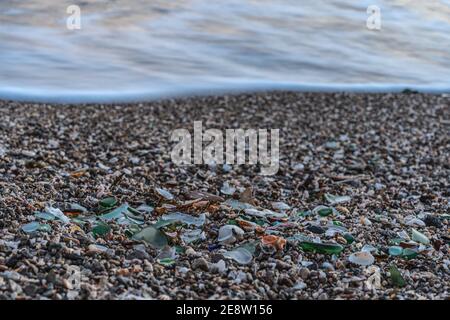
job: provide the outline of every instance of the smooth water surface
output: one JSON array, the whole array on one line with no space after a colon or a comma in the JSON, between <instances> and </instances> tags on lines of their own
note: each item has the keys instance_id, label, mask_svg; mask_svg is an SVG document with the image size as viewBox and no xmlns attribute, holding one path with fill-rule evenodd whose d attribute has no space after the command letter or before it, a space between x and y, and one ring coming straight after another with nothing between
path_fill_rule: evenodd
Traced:
<instances>
[{"instance_id":1,"label":"smooth water surface","mask_svg":"<svg viewBox=\"0 0 450 320\"><path fill-rule=\"evenodd\" d=\"M268 89L332 90L338 88L354 90L400 90L406 87L424 89L430 91L446 91L450 86L450 0L384 0L380 1L350 0L169 0L84 0L1 0L0 5L0 98L76 101L115 101L214 91ZM67 30L67 7L73 3L81 7L81 30ZM381 10L381 31L367 29L366 21L369 16L366 11L369 5L377 5Z\"/></svg>"}]
</instances>

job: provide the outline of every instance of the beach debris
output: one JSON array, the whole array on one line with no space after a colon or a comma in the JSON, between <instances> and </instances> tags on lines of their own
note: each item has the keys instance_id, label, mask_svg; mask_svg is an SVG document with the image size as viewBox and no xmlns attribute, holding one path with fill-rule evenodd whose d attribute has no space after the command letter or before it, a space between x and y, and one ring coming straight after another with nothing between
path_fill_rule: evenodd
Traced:
<instances>
[{"instance_id":1,"label":"beach debris","mask_svg":"<svg viewBox=\"0 0 450 320\"><path fill-rule=\"evenodd\" d=\"M111 228L108 224L100 222L98 224L92 228L92 232L95 238L96 237L102 237L106 235L111 232Z\"/></svg>"},{"instance_id":2,"label":"beach debris","mask_svg":"<svg viewBox=\"0 0 450 320\"><path fill-rule=\"evenodd\" d=\"M126 211L124 211L124 217L133 223L138 224L143 224L145 221L144 215L139 211L131 207L128 207Z\"/></svg>"},{"instance_id":3,"label":"beach debris","mask_svg":"<svg viewBox=\"0 0 450 320\"><path fill-rule=\"evenodd\" d=\"M318 215L322 217L326 217L332 214L333 214L334 211L333 208L321 205L315 207L312 211L313 214Z\"/></svg>"},{"instance_id":4,"label":"beach debris","mask_svg":"<svg viewBox=\"0 0 450 320\"><path fill-rule=\"evenodd\" d=\"M35 217L41 219L51 221L55 220L56 218L55 216L46 212L35 212Z\"/></svg>"},{"instance_id":5,"label":"beach debris","mask_svg":"<svg viewBox=\"0 0 450 320\"><path fill-rule=\"evenodd\" d=\"M412 233L411 238L412 240L423 244L428 245L430 244L430 240L423 234L415 229L412 229Z\"/></svg>"},{"instance_id":6,"label":"beach debris","mask_svg":"<svg viewBox=\"0 0 450 320\"><path fill-rule=\"evenodd\" d=\"M134 224L130 224L126 226L128 227L124 229L124 233L128 238L132 238L134 234L138 233L141 229L140 226Z\"/></svg>"},{"instance_id":7,"label":"beach debris","mask_svg":"<svg viewBox=\"0 0 450 320\"><path fill-rule=\"evenodd\" d=\"M20 242L21 241L8 241L1 239L0 240L0 247L3 246L5 247L13 250L17 250L19 248Z\"/></svg>"},{"instance_id":8,"label":"beach debris","mask_svg":"<svg viewBox=\"0 0 450 320\"><path fill-rule=\"evenodd\" d=\"M365 244L361 249L362 252L376 252L378 249L374 246L369 244Z\"/></svg>"},{"instance_id":9,"label":"beach debris","mask_svg":"<svg viewBox=\"0 0 450 320\"><path fill-rule=\"evenodd\" d=\"M85 207L75 203L71 203L70 205L69 203L69 210L72 211L86 213L88 211Z\"/></svg>"},{"instance_id":10,"label":"beach debris","mask_svg":"<svg viewBox=\"0 0 450 320\"><path fill-rule=\"evenodd\" d=\"M115 206L116 206L117 202L116 198L112 197L102 199L99 203L99 205L104 208L111 208Z\"/></svg>"},{"instance_id":11,"label":"beach debris","mask_svg":"<svg viewBox=\"0 0 450 320\"><path fill-rule=\"evenodd\" d=\"M349 196L339 196L326 193L324 196L327 201L332 205L340 204L345 203L351 201L351 197Z\"/></svg>"},{"instance_id":12,"label":"beach debris","mask_svg":"<svg viewBox=\"0 0 450 320\"><path fill-rule=\"evenodd\" d=\"M397 232L397 235L400 240L400 242L404 240L410 240L410 238L407 232L403 230L399 232Z\"/></svg>"},{"instance_id":13,"label":"beach debris","mask_svg":"<svg viewBox=\"0 0 450 320\"><path fill-rule=\"evenodd\" d=\"M117 224L122 225L130 226L133 225L141 225L145 223L144 221L140 220L136 220L132 218L125 214L125 215L119 217L116 221Z\"/></svg>"},{"instance_id":14,"label":"beach debris","mask_svg":"<svg viewBox=\"0 0 450 320\"><path fill-rule=\"evenodd\" d=\"M301 171L305 169L305 165L302 163L293 163L292 166L293 169L297 171Z\"/></svg>"},{"instance_id":15,"label":"beach debris","mask_svg":"<svg viewBox=\"0 0 450 320\"><path fill-rule=\"evenodd\" d=\"M239 201L235 199L229 199L225 201L224 204L230 207L235 210L241 210L250 209L254 208L254 206L250 204Z\"/></svg>"},{"instance_id":16,"label":"beach debris","mask_svg":"<svg viewBox=\"0 0 450 320\"><path fill-rule=\"evenodd\" d=\"M426 226L425 222L421 220L414 216L409 216L405 217L405 224L409 226L417 226L424 227Z\"/></svg>"},{"instance_id":17,"label":"beach debris","mask_svg":"<svg viewBox=\"0 0 450 320\"><path fill-rule=\"evenodd\" d=\"M334 221L332 222L328 221L325 227L327 228L325 235L329 237L333 237L337 234L343 234L348 233L348 229L341 225L339 225L339 223Z\"/></svg>"},{"instance_id":18,"label":"beach debris","mask_svg":"<svg viewBox=\"0 0 450 320\"><path fill-rule=\"evenodd\" d=\"M360 251L362 252L357 252L350 255L348 259L350 262L359 265L364 266L368 266L373 264L375 260L375 259L369 251Z\"/></svg>"},{"instance_id":19,"label":"beach debris","mask_svg":"<svg viewBox=\"0 0 450 320\"><path fill-rule=\"evenodd\" d=\"M366 226L371 226L372 224L372 223L368 217L361 217L360 220L360 224Z\"/></svg>"},{"instance_id":20,"label":"beach debris","mask_svg":"<svg viewBox=\"0 0 450 320\"><path fill-rule=\"evenodd\" d=\"M145 205L147 204L142 204L136 208L137 211L145 213L152 213L154 211L154 207L153 206Z\"/></svg>"},{"instance_id":21,"label":"beach debris","mask_svg":"<svg viewBox=\"0 0 450 320\"><path fill-rule=\"evenodd\" d=\"M404 248L402 252L402 256L408 259L413 259L417 257L418 256L418 252L415 250L411 248Z\"/></svg>"},{"instance_id":22,"label":"beach debris","mask_svg":"<svg viewBox=\"0 0 450 320\"><path fill-rule=\"evenodd\" d=\"M262 210L260 210L253 208L249 208L251 209L245 209L244 211L246 215L254 216L256 217L263 218L280 219L284 219L288 217L286 213L282 212L281 213L266 209Z\"/></svg>"},{"instance_id":23,"label":"beach debris","mask_svg":"<svg viewBox=\"0 0 450 320\"><path fill-rule=\"evenodd\" d=\"M183 213L179 212L169 214L161 216L163 220L179 221L180 222L189 225L193 225L199 227L205 224L206 220L206 216L204 213L198 216L198 217Z\"/></svg>"},{"instance_id":24,"label":"beach debris","mask_svg":"<svg viewBox=\"0 0 450 320\"><path fill-rule=\"evenodd\" d=\"M389 255L394 256L398 256L402 255L403 251L403 248L399 246L390 246L388 249L388 251Z\"/></svg>"},{"instance_id":25,"label":"beach debris","mask_svg":"<svg viewBox=\"0 0 450 320\"><path fill-rule=\"evenodd\" d=\"M275 210L284 211L289 210L291 207L287 204L283 202L272 202L272 204L271 204L273 209Z\"/></svg>"},{"instance_id":26,"label":"beach debris","mask_svg":"<svg viewBox=\"0 0 450 320\"><path fill-rule=\"evenodd\" d=\"M182 241L186 244L190 244L195 242L202 241L206 239L206 236L204 231L200 229L195 229L193 230L188 230L183 232L180 237Z\"/></svg>"},{"instance_id":27,"label":"beach debris","mask_svg":"<svg viewBox=\"0 0 450 320\"><path fill-rule=\"evenodd\" d=\"M337 206L336 209L339 213L346 215L350 214L350 210L345 207L341 206Z\"/></svg>"},{"instance_id":28,"label":"beach debris","mask_svg":"<svg viewBox=\"0 0 450 320\"><path fill-rule=\"evenodd\" d=\"M228 164L227 165L226 163L222 165L222 170L226 173L227 173L231 172L232 168L232 166Z\"/></svg>"},{"instance_id":29,"label":"beach debris","mask_svg":"<svg viewBox=\"0 0 450 320\"><path fill-rule=\"evenodd\" d=\"M260 225L257 223L242 219L239 219L239 218L234 221L244 230L247 231L255 231L261 233L264 231L264 228Z\"/></svg>"},{"instance_id":30,"label":"beach debris","mask_svg":"<svg viewBox=\"0 0 450 320\"><path fill-rule=\"evenodd\" d=\"M277 250L283 250L285 246L287 241L283 238L278 236L272 235L266 235L261 237L261 244L265 246L269 246L274 248Z\"/></svg>"},{"instance_id":31,"label":"beach debris","mask_svg":"<svg viewBox=\"0 0 450 320\"><path fill-rule=\"evenodd\" d=\"M328 262L323 262L321 268L325 270L334 271L335 269L332 263Z\"/></svg>"},{"instance_id":32,"label":"beach debris","mask_svg":"<svg viewBox=\"0 0 450 320\"><path fill-rule=\"evenodd\" d=\"M244 265L248 264L252 261L253 257L252 253L250 251L243 247L239 247L235 249L230 251L227 251L222 255L227 258L232 259L238 263Z\"/></svg>"},{"instance_id":33,"label":"beach debris","mask_svg":"<svg viewBox=\"0 0 450 320\"><path fill-rule=\"evenodd\" d=\"M36 222L31 222L24 225L20 228L25 232L28 233L32 233L38 231L42 231L47 232L51 231L51 226L46 224L42 224L38 222L34 221Z\"/></svg>"},{"instance_id":34,"label":"beach debris","mask_svg":"<svg viewBox=\"0 0 450 320\"><path fill-rule=\"evenodd\" d=\"M319 225L315 225L312 224L308 225L306 229L311 232L317 234L322 234L326 232L326 230Z\"/></svg>"},{"instance_id":35,"label":"beach debris","mask_svg":"<svg viewBox=\"0 0 450 320\"><path fill-rule=\"evenodd\" d=\"M56 208L54 208L50 206L45 208L45 212L54 216L61 221L66 224L70 222L70 218L67 217L60 209Z\"/></svg>"},{"instance_id":36,"label":"beach debris","mask_svg":"<svg viewBox=\"0 0 450 320\"><path fill-rule=\"evenodd\" d=\"M5 147L1 145L0 146L0 158L6 155L7 153L7 151Z\"/></svg>"},{"instance_id":37,"label":"beach debris","mask_svg":"<svg viewBox=\"0 0 450 320\"><path fill-rule=\"evenodd\" d=\"M115 220L124 217L125 212L127 211L129 207L128 204L124 204L122 205L108 213L104 214L99 216L100 219L108 221L109 220Z\"/></svg>"},{"instance_id":38,"label":"beach debris","mask_svg":"<svg viewBox=\"0 0 450 320\"><path fill-rule=\"evenodd\" d=\"M166 200L168 200L170 201L174 199L175 198L173 194L167 190L162 188L155 187L155 191L157 195Z\"/></svg>"},{"instance_id":39,"label":"beach debris","mask_svg":"<svg viewBox=\"0 0 450 320\"><path fill-rule=\"evenodd\" d=\"M416 242L411 240L400 240L398 243L398 245L404 248L416 248L420 245Z\"/></svg>"},{"instance_id":40,"label":"beach debris","mask_svg":"<svg viewBox=\"0 0 450 320\"><path fill-rule=\"evenodd\" d=\"M201 200L213 202L222 202L226 199L224 199L220 196L215 195L207 192L199 191L190 191L192 192L188 192L186 196L190 199L193 200Z\"/></svg>"},{"instance_id":41,"label":"beach debris","mask_svg":"<svg viewBox=\"0 0 450 320\"><path fill-rule=\"evenodd\" d=\"M158 249L162 249L164 247L168 244L168 240L165 234L158 229L152 226L148 226L134 235L133 238L135 240L140 240L144 241L153 247Z\"/></svg>"},{"instance_id":42,"label":"beach debris","mask_svg":"<svg viewBox=\"0 0 450 320\"><path fill-rule=\"evenodd\" d=\"M302 281L297 281L293 287L292 286L293 290L298 291L305 290L303 289L307 288L307 284Z\"/></svg>"},{"instance_id":43,"label":"beach debris","mask_svg":"<svg viewBox=\"0 0 450 320\"><path fill-rule=\"evenodd\" d=\"M339 254L343 251L344 247L342 245L334 243L320 243L305 241L303 241L299 243L300 246L303 250L308 251L325 254L334 254L338 255Z\"/></svg>"},{"instance_id":44,"label":"beach debris","mask_svg":"<svg viewBox=\"0 0 450 320\"><path fill-rule=\"evenodd\" d=\"M333 141L328 141L330 142L326 142L324 145L325 148L335 150L339 149L340 145L339 142Z\"/></svg>"},{"instance_id":45,"label":"beach debris","mask_svg":"<svg viewBox=\"0 0 450 320\"><path fill-rule=\"evenodd\" d=\"M97 244L89 244L87 252L90 254L105 254L112 255L114 254L114 250L111 249L106 246Z\"/></svg>"},{"instance_id":46,"label":"beach debris","mask_svg":"<svg viewBox=\"0 0 450 320\"><path fill-rule=\"evenodd\" d=\"M219 230L218 237L218 241L225 244L231 244L242 238L245 232L239 227L235 225L223 225Z\"/></svg>"},{"instance_id":47,"label":"beach debris","mask_svg":"<svg viewBox=\"0 0 450 320\"><path fill-rule=\"evenodd\" d=\"M161 259L157 259L157 262L162 265L166 267L169 267L175 264L177 262L174 259L170 258L165 258Z\"/></svg>"},{"instance_id":48,"label":"beach debris","mask_svg":"<svg viewBox=\"0 0 450 320\"><path fill-rule=\"evenodd\" d=\"M226 262L222 259L215 263L211 263L209 266L209 270L214 273L224 274L227 270Z\"/></svg>"},{"instance_id":49,"label":"beach debris","mask_svg":"<svg viewBox=\"0 0 450 320\"><path fill-rule=\"evenodd\" d=\"M311 237L308 236L302 233L297 233L287 238L287 240L295 242L311 242Z\"/></svg>"},{"instance_id":50,"label":"beach debris","mask_svg":"<svg viewBox=\"0 0 450 320\"><path fill-rule=\"evenodd\" d=\"M255 200L253 194L253 189L252 187L248 187L241 193L239 201L250 204L255 205Z\"/></svg>"},{"instance_id":51,"label":"beach debris","mask_svg":"<svg viewBox=\"0 0 450 320\"><path fill-rule=\"evenodd\" d=\"M383 288L382 287L381 282L381 277L380 268L376 266L371 266L366 269L366 274L370 275L367 279L365 283L368 290L379 289Z\"/></svg>"},{"instance_id":52,"label":"beach debris","mask_svg":"<svg viewBox=\"0 0 450 320\"><path fill-rule=\"evenodd\" d=\"M170 259L175 260L175 259L177 255L176 249L175 247L171 247L168 245L167 245L162 248L157 257L158 260Z\"/></svg>"},{"instance_id":53,"label":"beach debris","mask_svg":"<svg viewBox=\"0 0 450 320\"><path fill-rule=\"evenodd\" d=\"M79 232L80 233L84 233L83 229L79 226L76 224L71 224L69 227L69 233L75 233Z\"/></svg>"},{"instance_id":54,"label":"beach debris","mask_svg":"<svg viewBox=\"0 0 450 320\"><path fill-rule=\"evenodd\" d=\"M248 279L248 277L246 273L241 270L235 271L234 270L230 272L228 276L232 281L232 283L238 285L242 283L245 283Z\"/></svg>"},{"instance_id":55,"label":"beach debris","mask_svg":"<svg viewBox=\"0 0 450 320\"><path fill-rule=\"evenodd\" d=\"M232 187L231 187L229 183L225 181L222 186L220 192L226 195L232 196L230 195L232 195L236 192L236 188Z\"/></svg>"},{"instance_id":56,"label":"beach debris","mask_svg":"<svg viewBox=\"0 0 450 320\"><path fill-rule=\"evenodd\" d=\"M40 224L39 229L39 231L48 232L49 232L53 229L52 228L50 225L46 224Z\"/></svg>"},{"instance_id":57,"label":"beach debris","mask_svg":"<svg viewBox=\"0 0 450 320\"><path fill-rule=\"evenodd\" d=\"M153 227L158 228L158 229L163 228L170 225L180 223L180 221L176 219L159 219L155 224L154 222Z\"/></svg>"},{"instance_id":58,"label":"beach debris","mask_svg":"<svg viewBox=\"0 0 450 320\"><path fill-rule=\"evenodd\" d=\"M390 277L391 280L393 284L394 285L398 287L402 287L406 285L406 281L405 281L397 267L395 265L391 265L389 269Z\"/></svg>"}]
</instances>

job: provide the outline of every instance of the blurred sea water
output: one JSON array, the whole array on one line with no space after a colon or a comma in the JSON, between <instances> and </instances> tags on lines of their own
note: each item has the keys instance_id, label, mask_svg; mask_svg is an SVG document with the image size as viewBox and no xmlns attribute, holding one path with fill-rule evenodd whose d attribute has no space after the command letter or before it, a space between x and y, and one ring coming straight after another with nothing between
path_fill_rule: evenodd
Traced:
<instances>
[{"instance_id":1,"label":"blurred sea water","mask_svg":"<svg viewBox=\"0 0 450 320\"><path fill-rule=\"evenodd\" d=\"M82 1L68 0L2 0L0 4L0 98L79 102L132 100L198 93L276 89L311 90L395 91L410 88L437 92L448 91L450 87L450 0L358 0L303 1L293 0L152 0L86 0ZM69 15L66 11L69 5L78 5L81 10L81 30L70 30L65 26ZM369 15L366 10L371 4L380 7L381 30L369 30L366 24Z\"/></svg>"}]
</instances>

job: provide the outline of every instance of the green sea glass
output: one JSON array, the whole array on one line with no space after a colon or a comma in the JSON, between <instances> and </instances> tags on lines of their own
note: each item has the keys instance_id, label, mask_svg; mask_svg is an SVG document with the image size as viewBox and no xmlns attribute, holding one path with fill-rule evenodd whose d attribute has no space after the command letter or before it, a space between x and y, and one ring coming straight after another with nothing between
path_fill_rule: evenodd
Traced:
<instances>
[{"instance_id":1,"label":"green sea glass","mask_svg":"<svg viewBox=\"0 0 450 320\"><path fill-rule=\"evenodd\" d=\"M100 206L104 208L109 208L113 207L117 204L117 200L113 197L107 197L109 198L102 199L99 203Z\"/></svg>"},{"instance_id":2,"label":"green sea glass","mask_svg":"<svg viewBox=\"0 0 450 320\"><path fill-rule=\"evenodd\" d=\"M324 208L322 209L321 209L317 211L320 216L325 217L331 215L333 212L334 211L330 208Z\"/></svg>"},{"instance_id":3,"label":"green sea glass","mask_svg":"<svg viewBox=\"0 0 450 320\"><path fill-rule=\"evenodd\" d=\"M412 259L416 258L418 254L417 251L413 250L409 248L405 248L404 250L403 248L402 256L408 259Z\"/></svg>"},{"instance_id":4,"label":"green sea glass","mask_svg":"<svg viewBox=\"0 0 450 320\"><path fill-rule=\"evenodd\" d=\"M396 286L398 287L402 287L406 285L406 281L405 281L397 267L394 265L392 265L389 270L392 283Z\"/></svg>"},{"instance_id":5,"label":"green sea glass","mask_svg":"<svg viewBox=\"0 0 450 320\"><path fill-rule=\"evenodd\" d=\"M347 242L347 244L352 244L355 240L353 236L351 234L347 233L343 235L344 238Z\"/></svg>"},{"instance_id":6,"label":"green sea glass","mask_svg":"<svg viewBox=\"0 0 450 320\"><path fill-rule=\"evenodd\" d=\"M303 241L305 242L300 242L300 246L303 250L325 254L340 254L344 248L341 245L332 243L318 243Z\"/></svg>"},{"instance_id":7,"label":"green sea glass","mask_svg":"<svg viewBox=\"0 0 450 320\"><path fill-rule=\"evenodd\" d=\"M103 236L107 234L111 231L111 227L110 226L106 224L100 223L92 229L92 234L93 232L94 237Z\"/></svg>"}]
</instances>

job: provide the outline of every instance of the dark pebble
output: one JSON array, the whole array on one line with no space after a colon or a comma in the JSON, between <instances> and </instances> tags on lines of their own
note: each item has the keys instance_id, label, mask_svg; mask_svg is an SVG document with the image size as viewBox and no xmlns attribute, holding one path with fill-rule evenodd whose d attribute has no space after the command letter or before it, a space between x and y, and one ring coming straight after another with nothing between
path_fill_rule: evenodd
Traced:
<instances>
[{"instance_id":1,"label":"dark pebble","mask_svg":"<svg viewBox=\"0 0 450 320\"><path fill-rule=\"evenodd\" d=\"M317 234L321 234L325 233L325 230L321 227L313 225L309 225L307 228L307 230L313 233Z\"/></svg>"},{"instance_id":2,"label":"dark pebble","mask_svg":"<svg viewBox=\"0 0 450 320\"><path fill-rule=\"evenodd\" d=\"M135 260L133 259L143 260L147 259L148 261L150 258L150 257L148 253L140 250L135 250L133 251L127 255L126 259L129 260Z\"/></svg>"},{"instance_id":3,"label":"dark pebble","mask_svg":"<svg viewBox=\"0 0 450 320\"><path fill-rule=\"evenodd\" d=\"M439 218L431 215L427 215L423 220L427 226L433 226L439 228L443 227L442 226L442 223Z\"/></svg>"},{"instance_id":4,"label":"dark pebble","mask_svg":"<svg viewBox=\"0 0 450 320\"><path fill-rule=\"evenodd\" d=\"M23 289L24 293L29 296L34 296L37 291L37 287L34 285L31 284L26 286Z\"/></svg>"}]
</instances>

